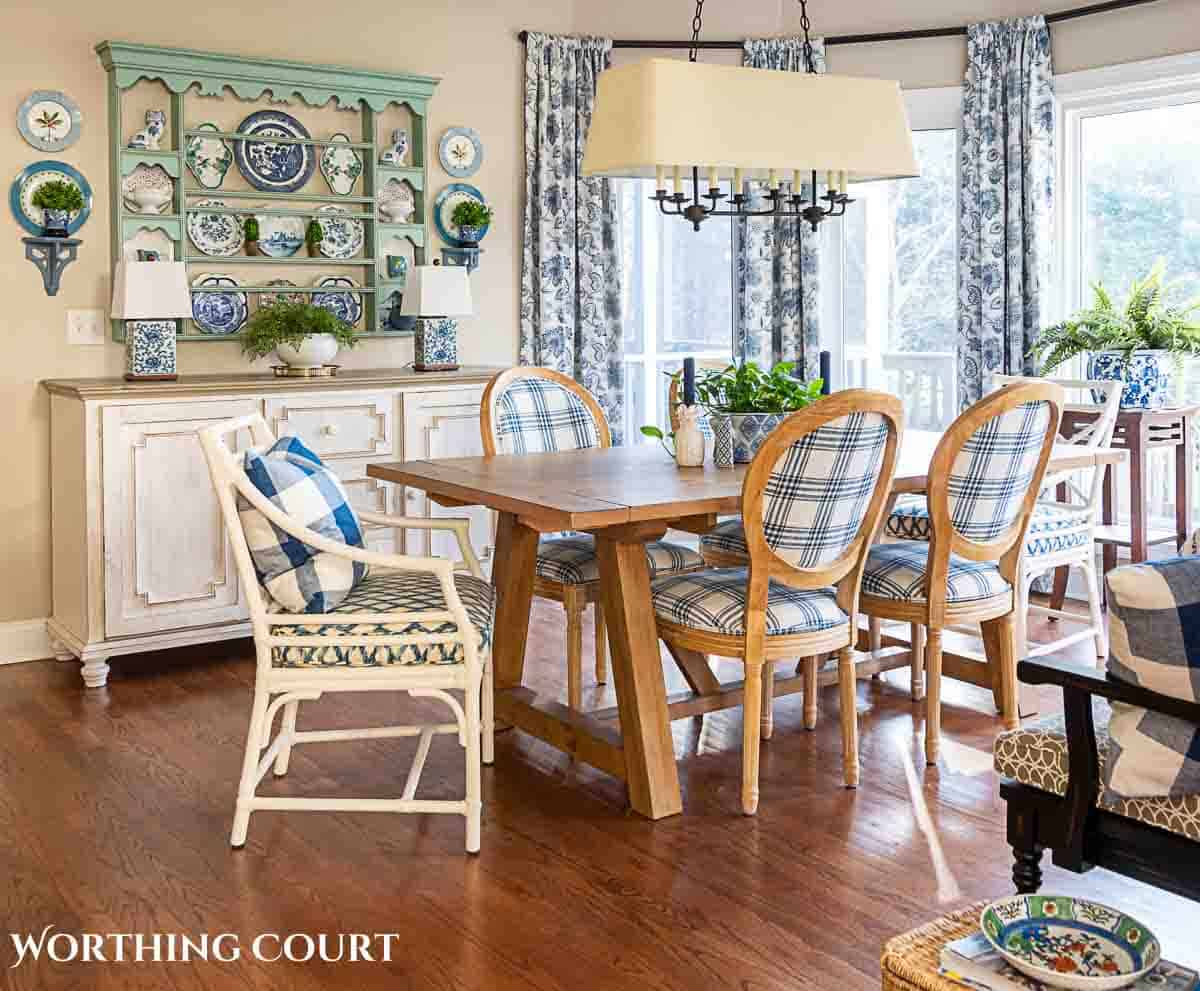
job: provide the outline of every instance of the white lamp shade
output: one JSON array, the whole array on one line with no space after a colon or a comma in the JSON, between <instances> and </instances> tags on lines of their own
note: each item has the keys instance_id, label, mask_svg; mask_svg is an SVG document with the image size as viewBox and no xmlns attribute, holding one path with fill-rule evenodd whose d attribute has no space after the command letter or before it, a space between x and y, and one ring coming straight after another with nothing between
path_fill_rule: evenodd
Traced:
<instances>
[{"instance_id":1,"label":"white lamp shade","mask_svg":"<svg viewBox=\"0 0 1200 991\"><path fill-rule=\"evenodd\" d=\"M730 178L737 168L748 177L764 177L768 170L776 170L780 179L791 179L791 171L846 172L849 181L919 176L909 124L899 85L895 81L736 67L668 59L649 59L603 72L598 79L596 101L582 165L583 174L619 177L655 177L656 168L684 167L688 180L694 166L707 178L709 168L716 168L721 178Z\"/></svg>"},{"instance_id":2,"label":"white lamp shade","mask_svg":"<svg viewBox=\"0 0 1200 991\"><path fill-rule=\"evenodd\" d=\"M115 319L139 320L185 318L192 317L191 298L185 263L179 262L156 262L122 261L117 266L114 281L111 317Z\"/></svg>"},{"instance_id":3,"label":"white lamp shade","mask_svg":"<svg viewBox=\"0 0 1200 991\"><path fill-rule=\"evenodd\" d=\"M414 267L408 275L401 303L401 315L422 317L429 316L464 316L472 314L472 302L467 271L465 267L428 265Z\"/></svg>"}]
</instances>

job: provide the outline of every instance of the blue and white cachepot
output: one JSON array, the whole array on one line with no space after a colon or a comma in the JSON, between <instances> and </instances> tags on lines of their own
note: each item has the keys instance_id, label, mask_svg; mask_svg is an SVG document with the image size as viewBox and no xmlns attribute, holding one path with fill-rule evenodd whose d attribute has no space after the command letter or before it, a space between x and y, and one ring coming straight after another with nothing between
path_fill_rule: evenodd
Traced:
<instances>
[{"instance_id":1,"label":"blue and white cachepot","mask_svg":"<svg viewBox=\"0 0 1200 991\"><path fill-rule=\"evenodd\" d=\"M728 416L731 422L734 457L734 463L748 463L752 461L758 449L769 435L790 414L784 413L733 413Z\"/></svg>"},{"instance_id":2,"label":"blue and white cachepot","mask_svg":"<svg viewBox=\"0 0 1200 991\"><path fill-rule=\"evenodd\" d=\"M43 237L68 237L68 231L70 219L70 211L59 209L43 208Z\"/></svg>"},{"instance_id":3,"label":"blue and white cachepot","mask_svg":"<svg viewBox=\"0 0 1200 991\"><path fill-rule=\"evenodd\" d=\"M1120 404L1122 408L1159 409L1171 405L1174 397L1174 367L1171 353L1161 350L1134 350L1127 365L1122 351L1104 351L1091 353L1087 366L1088 379L1121 381L1125 382ZM1094 396L1095 402L1103 402L1104 396Z\"/></svg>"}]
</instances>

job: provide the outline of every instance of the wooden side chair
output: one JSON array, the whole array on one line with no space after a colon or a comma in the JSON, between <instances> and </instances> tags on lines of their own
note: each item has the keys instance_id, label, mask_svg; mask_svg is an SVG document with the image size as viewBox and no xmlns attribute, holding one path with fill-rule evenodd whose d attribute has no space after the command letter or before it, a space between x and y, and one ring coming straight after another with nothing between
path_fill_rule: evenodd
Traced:
<instances>
[{"instance_id":1,"label":"wooden side chair","mask_svg":"<svg viewBox=\"0 0 1200 991\"><path fill-rule=\"evenodd\" d=\"M263 455L276 442L262 417L256 414L219 423L198 431L249 609L256 650L254 697L231 837L234 848L245 844L251 812L263 809L457 814L466 817L466 850L479 851L481 816L481 763L493 762L492 688L488 668L495 598L469 542L469 520L406 518L360 511L360 521L394 527L448 530L456 536L464 562L372 552L331 540L281 509L252 483L243 469L245 450L235 453L225 439L249 433L254 450ZM386 737L417 737L417 752L399 798L259 797L255 790L271 767L277 777L287 772L293 745ZM260 585L242 515L255 511L265 517L283 546L295 541L312 550L367 566L369 571L336 607L321 613L284 612ZM402 691L413 697L438 699L449 708L452 719L441 723L334 730L297 730L298 704L319 699L326 692ZM434 736L453 735L466 754L466 794L464 799L419 799L415 792ZM271 739L275 717L281 710L280 731Z\"/></svg>"},{"instance_id":2,"label":"wooden side chair","mask_svg":"<svg viewBox=\"0 0 1200 991\"><path fill-rule=\"evenodd\" d=\"M1006 729L1018 725L1016 620L1017 597L1026 532L1055 440L1064 400L1063 388L1050 382L1027 382L1003 388L973 405L956 419L937 446L929 468L927 502L930 524L929 541L905 541L875 545L869 553L863 579L862 610L869 618L904 622L925 628L924 665L927 684L926 755L928 764L936 764L940 743L940 704L942 637L947 625L980 623ZM914 679L921 660L914 649Z\"/></svg>"},{"instance_id":3,"label":"wooden side chair","mask_svg":"<svg viewBox=\"0 0 1200 991\"><path fill-rule=\"evenodd\" d=\"M1104 471L1099 468L1056 472L1045 477L1029 523L1018 586L1017 629L1018 658L1047 655L1081 640L1093 639L1098 658L1107 657L1107 640L1095 560L1095 529L1100 517ZM1078 567L1084 577L1089 619L1085 627L1049 643L1031 644L1026 635L1028 614L1079 622L1079 615L1029 604L1031 584L1046 571L1061 567ZM1069 437L1056 440L1090 450L1110 446L1122 397L1120 383L1104 380L1047 379L997 375L992 380L998 389L1027 382L1052 382L1071 393L1083 392L1084 403L1071 402L1072 408L1095 408L1096 418ZM928 508L923 498L896 507L888 517L886 532L889 537L905 540L928 540L930 527ZM1105 396L1102 403L1094 402L1095 395ZM1051 498L1055 486L1058 490L1058 498Z\"/></svg>"},{"instance_id":4,"label":"wooden side chair","mask_svg":"<svg viewBox=\"0 0 1200 991\"><path fill-rule=\"evenodd\" d=\"M651 586L659 636L675 650L741 659L745 667L743 746L742 810L748 816L757 812L760 735L768 735L763 710L769 710L774 696L774 664L778 659L806 658L805 706L816 692L816 654L838 651L844 778L847 787L855 787L859 779L855 669L853 655L861 574L887 502L904 418L899 398L866 390L846 390L789 416L761 446L744 479L742 503L749 553L749 566L655 579Z\"/></svg>"},{"instance_id":5,"label":"wooden side chair","mask_svg":"<svg viewBox=\"0 0 1200 991\"><path fill-rule=\"evenodd\" d=\"M605 415L593 396L575 381L551 369L536 367L515 367L497 374L489 383L481 400L481 430L484 455L549 453L611 446L611 433ZM594 605L595 637L595 678L598 684L607 681L607 639L600 597L599 570L594 538L586 533L543 537L538 548L534 594L563 604L567 617L568 705L575 710L582 709L582 616L589 603ZM699 554L686 546L659 540L645 545L651 577L689 572L704 567Z\"/></svg>"}]
</instances>

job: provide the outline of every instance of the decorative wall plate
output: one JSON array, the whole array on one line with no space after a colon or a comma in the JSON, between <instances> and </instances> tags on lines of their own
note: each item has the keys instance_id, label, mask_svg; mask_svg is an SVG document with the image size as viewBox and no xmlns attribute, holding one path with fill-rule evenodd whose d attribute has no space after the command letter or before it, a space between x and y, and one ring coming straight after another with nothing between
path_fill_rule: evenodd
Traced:
<instances>
[{"instance_id":1,"label":"decorative wall plate","mask_svg":"<svg viewBox=\"0 0 1200 991\"><path fill-rule=\"evenodd\" d=\"M168 212L174 196L174 182L168 173L159 165L151 165L142 163L137 165L133 171L122 179L121 188L122 196L125 206L134 213L156 215Z\"/></svg>"},{"instance_id":2,"label":"decorative wall plate","mask_svg":"<svg viewBox=\"0 0 1200 991\"><path fill-rule=\"evenodd\" d=\"M258 244L260 252L268 257L283 258L292 256L304 245L305 221L299 217L285 217L265 215L258 217L260 232Z\"/></svg>"},{"instance_id":3,"label":"decorative wall plate","mask_svg":"<svg viewBox=\"0 0 1200 991\"><path fill-rule=\"evenodd\" d=\"M343 260L355 257L362 249L365 238L363 221L343 215L347 212L340 207L331 204L319 208L317 212L321 214L319 219L323 232L323 236L320 246L321 253L330 259Z\"/></svg>"},{"instance_id":4,"label":"decorative wall plate","mask_svg":"<svg viewBox=\"0 0 1200 991\"><path fill-rule=\"evenodd\" d=\"M466 178L475 174L481 166L483 159L483 146L477 133L472 129L464 127L451 127L442 136L439 143L439 158L443 168L448 174L457 178Z\"/></svg>"},{"instance_id":5,"label":"decorative wall plate","mask_svg":"<svg viewBox=\"0 0 1200 991\"><path fill-rule=\"evenodd\" d=\"M140 261L139 252L146 252L158 254L160 260L175 261L175 244L168 233L160 228L156 228L152 230L140 229L134 235L123 242L122 249L122 258L127 261Z\"/></svg>"},{"instance_id":6,"label":"decorative wall plate","mask_svg":"<svg viewBox=\"0 0 1200 991\"><path fill-rule=\"evenodd\" d=\"M442 189L435 200L433 213L435 225L442 240L453 247L463 247L465 242L459 235L459 231L450 218L457 203L470 199L486 206L486 201L481 192L474 186L464 183L451 183ZM480 228L479 241L487 234L490 225Z\"/></svg>"},{"instance_id":7,"label":"decorative wall plate","mask_svg":"<svg viewBox=\"0 0 1200 991\"><path fill-rule=\"evenodd\" d=\"M415 210L415 195L413 189L406 181L396 178L391 178L378 193L377 200L381 216L387 223L408 223L412 221Z\"/></svg>"},{"instance_id":8,"label":"decorative wall plate","mask_svg":"<svg viewBox=\"0 0 1200 991\"><path fill-rule=\"evenodd\" d=\"M223 138L192 135L186 139L185 150L186 165L201 186L208 189L219 188L234 159L233 149ZM217 132L221 131L214 123L205 122L198 125L196 129Z\"/></svg>"},{"instance_id":9,"label":"decorative wall plate","mask_svg":"<svg viewBox=\"0 0 1200 991\"><path fill-rule=\"evenodd\" d=\"M357 324L362 315L363 307L361 294L346 290L362 288L354 279L344 276L328 276L316 281L315 286L328 291L313 293L311 301L313 305L325 308L336 316L352 326Z\"/></svg>"},{"instance_id":10,"label":"decorative wall plate","mask_svg":"<svg viewBox=\"0 0 1200 991\"><path fill-rule=\"evenodd\" d=\"M363 161L356 149L344 146L352 140L344 133L339 132L330 137L331 144L326 147L320 158L320 170L332 192L339 195L348 195L353 192L355 184L363 171Z\"/></svg>"},{"instance_id":11,"label":"decorative wall plate","mask_svg":"<svg viewBox=\"0 0 1200 991\"><path fill-rule=\"evenodd\" d=\"M264 292L258 294L259 307L268 306L280 301L294 303L306 301L306 294L297 292L289 292L285 290L298 288L295 283L287 279L271 279L265 283L266 286L280 290L275 292Z\"/></svg>"},{"instance_id":12,"label":"decorative wall plate","mask_svg":"<svg viewBox=\"0 0 1200 991\"><path fill-rule=\"evenodd\" d=\"M229 256L237 254L242 250L244 240L243 227L239 217L232 214L193 212L187 216L187 233L194 246L204 254L212 256ZM193 208L201 212L206 207L226 208L226 203L218 199L205 199L194 204Z\"/></svg>"},{"instance_id":13,"label":"decorative wall plate","mask_svg":"<svg viewBox=\"0 0 1200 991\"><path fill-rule=\"evenodd\" d=\"M17 113L17 126L24 139L32 146L46 152L60 152L73 145L78 138L81 130L81 113L75 101L60 91L37 90L30 94L20 106Z\"/></svg>"},{"instance_id":14,"label":"decorative wall plate","mask_svg":"<svg viewBox=\"0 0 1200 991\"><path fill-rule=\"evenodd\" d=\"M192 293L192 306L193 320L198 330L206 334L224 336L237 333L246 322L248 311L247 295L236 288L238 284L232 277L218 274L200 274L192 280L193 289L200 287L229 287L229 291L205 291Z\"/></svg>"},{"instance_id":15,"label":"decorative wall plate","mask_svg":"<svg viewBox=\"0 0 1200 991\"><path fill-rule=\"evenodd\" d=\"M238 126L238 133L256 136L259 140L242 139L235 141L235 159L239 169L250 184L258 190L276 192L293 192L304 186L311 177L316 165L315 147L309 145L271 142L270 138L310 139L310 133L297 119L282 111L265 110L250 114Z\"/></svg>"},{"instance_id":16,"label":"decorative wall plate","mask_svg":"<svg viewBox=\"0 0 1200 991\"><path fill-rule=\"evenodd\" d=\"M10 207L17 222L31 235L41 236L43 228L43 211L32 204L32 198L37 189L48 182L57 180L67 182L78 187L84 198L84 206L81 210L71 214L68 226L68 234L73 236L86 222L90 215L92 204L92 190L85 177L70 165L52 160L45 160L31 163L17 175L10 189Z\"/></svg>"}]
</instances>

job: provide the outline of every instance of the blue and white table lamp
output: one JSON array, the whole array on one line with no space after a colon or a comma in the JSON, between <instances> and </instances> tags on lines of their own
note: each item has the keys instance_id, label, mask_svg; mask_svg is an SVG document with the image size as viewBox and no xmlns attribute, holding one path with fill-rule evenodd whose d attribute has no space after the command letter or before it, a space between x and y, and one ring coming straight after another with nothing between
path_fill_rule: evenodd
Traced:
<instances>
[{"instance_id":1,"label":"blue and white table lamp","mask_svg":"<svg viewBox=\"0 0 1200 991\"><path fill-rule=\"evenodd\" d=\"M176 320L192 316L191 297L185 263L161 261L122 261L117 266L114 283L111 317L126 321L126 380L173 380L177 378Z\"/></svg>"},{"instance_id":2,"label":"blue and white table lamp","mask_svg":"<svg viewBox=\"0 0 1200 991\"><path fill-rule=\"evenodd\" d=\"M455 370L459 367L457 345L457 317L472 315L472 302L468 275L465 268L440 265L436 262L432 265L414 267L410 272L401 305L401 315L417 317L415 334L414 367L417 371Z\"/></svg>"}]
</instances>

